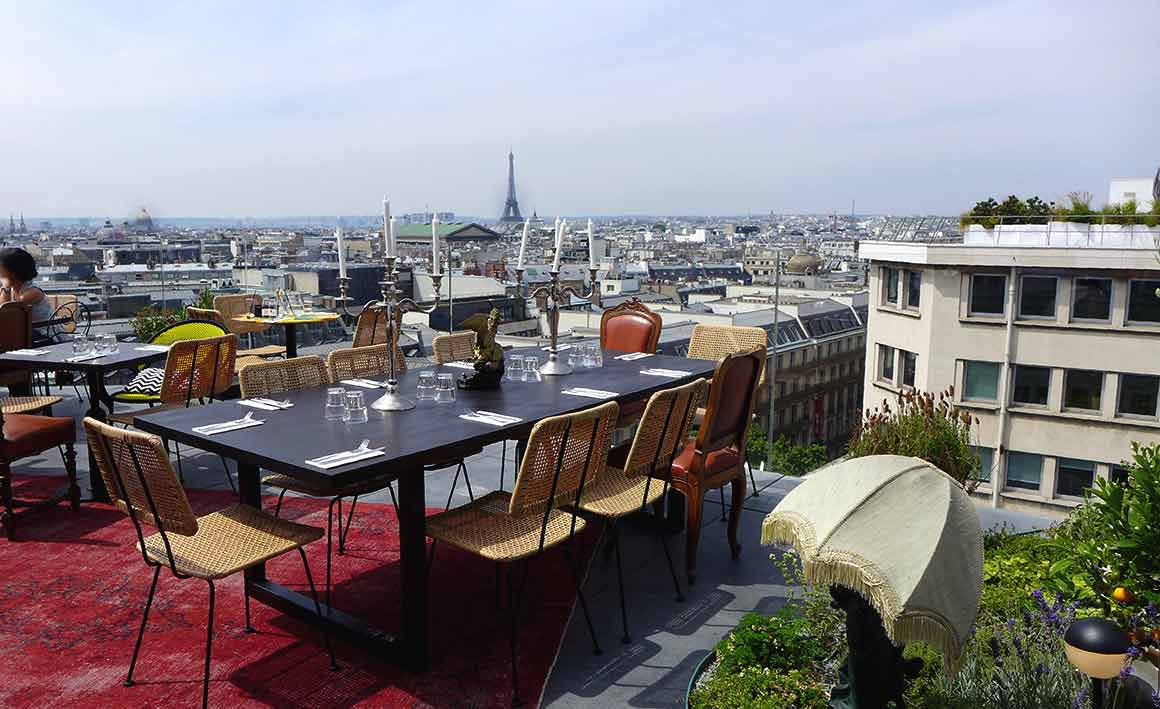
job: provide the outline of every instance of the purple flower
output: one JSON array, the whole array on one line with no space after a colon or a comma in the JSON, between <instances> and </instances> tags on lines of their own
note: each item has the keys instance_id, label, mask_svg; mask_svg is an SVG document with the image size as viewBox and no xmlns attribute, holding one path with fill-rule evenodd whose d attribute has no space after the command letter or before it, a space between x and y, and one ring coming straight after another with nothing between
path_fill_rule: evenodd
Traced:
<instances>
[{"instance_id":1,"label":"purple flower","mask_svg":"<svg viewBox=\"0 0 1160 709\"><path fill-rule=\"evenodd\" d=\"M1079 691L1073 700L1072 705L1073 709L1082 709L1088 697L1090 689L1090 684L1084 683Z\"/></svg>"},{"instance_id":2,"label":"purple flower","mask_svg":"<svg viewBox=\"0 0 1160 709\"><path fill-rule=\"evenodd\" d=\"M1129 662L1119 671L1119 680L1123 681L1133 674L1133 667Z\"/></svg>"},{"instance_id":3,"label":"purple flower","mask_svg":"<svg viewBox=\"0 0 1160 709\"><path fill-rule=\"evenodd\" d=\"M1154 709L1160 709L1160 694L1158 694L1156 690L1153 690L1151 697Z\"/></svg>"},{"instance_id":4,"label":"purple flower","mask_svg":"<svg viewBox=\"0 0 1160 709\"><path fill-rule=\"evenodd\" d=\"M992 635L989 642L991 655L997 661L1001 661L1001 651L998 636Z\"/></svg>"}]
</instances>

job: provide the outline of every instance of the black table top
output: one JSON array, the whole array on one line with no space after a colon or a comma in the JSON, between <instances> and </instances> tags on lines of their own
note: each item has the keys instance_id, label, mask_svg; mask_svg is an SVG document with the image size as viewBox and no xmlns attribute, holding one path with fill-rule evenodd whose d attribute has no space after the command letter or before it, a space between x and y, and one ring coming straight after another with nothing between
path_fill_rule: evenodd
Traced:
<instances>
[{"instance_id":1,"label":"black table top","mask_svg":"<svg viewBox=\"0 0 1160 709\"><path fill-rule=\"evenodd\" d=\"M291 401L295 407L278 411L261 411L229 401L137 416L136 428L257 466L305 480L343 485L373 476L417 469L421 464L466 455L489 443L526 437L538 419L585 409L603 403L597 399L563 394L561 390L582 387L616 392L619 403L645 399L656 391L712 375L717 362L659 355L629 362L616 360L607 352L602 369L578 369L572 375L544 377L542 382L504 381L497 391L457 391L456 403L416 402L416 408L405 412L380 412L369 408L369 422L355 425L324 420L325 387L307 389L273 397ZM357 447L363 439L369 439L373 447L385 446L386 455L324 471L305 464L305 460ZM251 411L264 425L208 436L192 432L194 427L236 419ZM504 426L494 426L458 418L472 409L517 416L524 421ZM661 368L690 372L687 377L671 378L640 374L640 369ZM400 380L400 392L414 400L417 372L411 371ZM360 389L348 386L347 391L363 391L368 404L383 394L383 389ZM438 366L434 370L459 376L465 370Z\"/></svg>"},{"instance_id":2,"label":"black table top","mask_svg":"<svg viewBox=\"0 0 1160 709\"><path fill-rule=\"evenodd\" d=\"M46 351L46 355L21 355L8 352L0 354L0 365L6 368L90 371L104 371L123 368L128 368L165 358L168 352L146 351L137 350L144 344L123 342L119 344L117 352L98 358L69 363L68 358L75 356L70 342L35 348Z\"/></svg>"}]
</instances>

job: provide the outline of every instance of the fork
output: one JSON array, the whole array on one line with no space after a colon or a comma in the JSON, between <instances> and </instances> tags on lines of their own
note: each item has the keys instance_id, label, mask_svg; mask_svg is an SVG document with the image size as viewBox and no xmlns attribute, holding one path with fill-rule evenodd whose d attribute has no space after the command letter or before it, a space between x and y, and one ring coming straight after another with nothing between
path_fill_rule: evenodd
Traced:
<instances>
[{"instance_id":1,"label":"fork","mask_svg":"<svg viewBox=\"0 0 1160 709\"><path fill-rule=\"evenodd\" d=\"M359 446L354 449L346 451L342 451L314 459L318 463L328 463L348 456L352 457L370 451L370 439L363 439Z\"/></svg>"}]
</instances>

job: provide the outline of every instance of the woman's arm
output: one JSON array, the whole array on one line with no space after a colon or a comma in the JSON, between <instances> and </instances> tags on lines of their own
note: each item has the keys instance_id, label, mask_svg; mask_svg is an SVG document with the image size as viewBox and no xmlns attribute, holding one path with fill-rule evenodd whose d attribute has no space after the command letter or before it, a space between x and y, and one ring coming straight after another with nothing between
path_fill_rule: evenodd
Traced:
<instances>
[{"instance_id":1,"label":"woman's arm","mask_svg":"<svg viewBox=\"0 0 1160 709\"><path fill-rule=\"evenodd\" d=\"M33 287L25 290L21 293L18 299L20 302L30 306L34 306L44 300L46 296L39 288ZM10 295L8 299L12 299Z\"/></svg>"},{"instance_id":2,"label":"woman's arm","mask_svg":"<svg viewBox=\"0 0 1160 709\"><path fill-rule=\"evenodd\" d=\"M10 287L0 287L0 303L7 303L12 301L12 292Z\"/></svg>"}]
</instances>

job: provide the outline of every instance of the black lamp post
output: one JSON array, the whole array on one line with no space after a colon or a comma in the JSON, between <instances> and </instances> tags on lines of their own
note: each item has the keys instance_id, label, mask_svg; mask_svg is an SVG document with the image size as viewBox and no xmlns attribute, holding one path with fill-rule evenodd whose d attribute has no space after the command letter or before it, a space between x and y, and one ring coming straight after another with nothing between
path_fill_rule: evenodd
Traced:
<instances>
[{"instance_id":1,"label":"black lamp post","mask_svg":"<svg viewBox=\"0 0 1160 709\"><path fill-rule=\"evenodd\" d=\"M1103 709L1104 680L1118 676L1125 663L1130 642L1126 632L1113 622L1100 618L1089 618L1076 621L1068 629L1064 638L1066 656L1071 664L1092 679L1092 709Z\"/></svg>"}]
</instances>

